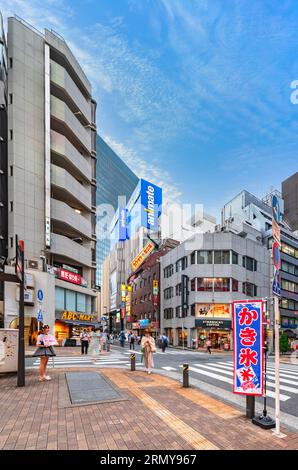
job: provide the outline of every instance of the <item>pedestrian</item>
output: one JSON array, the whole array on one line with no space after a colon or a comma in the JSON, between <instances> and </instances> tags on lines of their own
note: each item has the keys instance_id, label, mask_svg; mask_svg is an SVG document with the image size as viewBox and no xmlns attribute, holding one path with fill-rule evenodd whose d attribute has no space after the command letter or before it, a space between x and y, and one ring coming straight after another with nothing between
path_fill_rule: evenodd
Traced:
<instances>
[{"instance_id":1,"label":"pedestrian","mask_svg":"<svg viewBox=\"0 0 298 470\"><path fill-rule=\"evenodd\" d=\"M167 346L168 348L168 337L167 337L165 332L164 332L161 337L161 344L162 352L165 352L166 348Z\"/></svg>"},{"instance_id":2,"label":"pedestrian","mask_svg":"<svg viewBox=\"0 0 298 470\"><path fill-rule=\"evenodd\" d=\"M133 332L131 332L129 336L130 351L132 348L134 351L135 347L134 349L135 340L135 336Z\"/></svg>"},{"instance_id":3,"label":"pedestrian","mask_svg":"<svg viewBox=\"0 0 298 470\"><path fill-rule=\"evenodd\" d=\"M100 344L99 341L99 336L97 331L93 328L90 334L89 351L89 353L92 357L94 361L95 362L99 353Z\"/></svg>"},{"instance_id":4,"label":"pedestrian","mask_svg":"<svg viewBox=\"0 0 298 470\"><path fill-rule=\"evenodd\" d=\"M207 339L206 343L207 353L208 351L210 355L211 353L211 346L212 344L210 339Z\"/></svg>"},{"instance_id":5,"label":"pedestrian","mask_svg":"<svg viewBox=\"0 0 298 470\"><path fill-rule=\"evenodd\" d=\"M87 354L88 352L89 343L91 338L89 333L86 328L81 332L80 336L81 344L81 354Z\"/></svg>"},{"instance_id":6,"label":"pedestrian","mask_svg":"<svg viewBox=\"0 0 298 470\"><path fill-rule=\"evenodd\" d=\"M150 336L150 334L149 329L145 330L145 336L142 338L141 343L141 347L144 359L146 371L147 371L150 375L154 366L153 357L153 353L157 351L156 350L155 342L154 338Z\"/></svg>"},{"instance_id":7,"label":"pedestrian","mask_svg":"<svg viewBox=\"0 0 298 470\"><path fill-rule=\"evenodd\" d=\"M37 344L37 348L33 355L35 357L40 357L39 374L39 381L47 381L52 380L50 376L46 375L46 370L49 357L57 356L54 351L53 346L58 344L54 336L49 334L50 329L49 325L44 325L41 329L38 336L36 346Z\"/></svg>"},{"instance_id":8,"label":"pedestrian","mask_svg":"<svg viewBox=\"0 0 298 470\"><path fill-rule=\"evenodd\" d=\"M119 336L119 339L121 347L124 347L126 336L125 338L125 334L122 330Z\"/></svg>"}]
</instances>

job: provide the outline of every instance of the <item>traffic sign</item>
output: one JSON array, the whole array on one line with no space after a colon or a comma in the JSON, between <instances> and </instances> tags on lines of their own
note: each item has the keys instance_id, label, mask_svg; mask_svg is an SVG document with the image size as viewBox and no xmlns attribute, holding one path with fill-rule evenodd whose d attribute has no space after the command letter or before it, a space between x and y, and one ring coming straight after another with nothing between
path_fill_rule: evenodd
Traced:
<instances>
[{"instance_id":1,"label":"traffic sign","mask_svg":"<svg viewBox=\"0 0 298 470\"><path fill-rule=\"evenodd\" d=\"M277 224L280 224L281 220L280 204L279 203L278 197L275 195L273 195L272 200L272 210L273 218Z\"/></svg>"},{"instance_id":2,"label":"traffic sign","mask_svg":"<svg viewBox=\"0 0 298 470\"><path fill-rule=\"evenodd\" d=\"M43 299L43 292L40 288L37 293L38 300L41 302Z\"/></svg>"},{"instance_id":3,"label":"traffic sign","mask_svg":"<svg viewBox=\"0 0 298 470\"><path fill-rule=\"evenodd\" d=\"M274 279L272 285L272 289L273 295L275 295L279 297L281 297L280 277L280 275L278 271L276 271L275 274Z\"/></svg>"},{"instance_id":4,"label":"traffic sign","mask_svg":"<svg viewBox=\"0 0 298 470\"><path fill-rule=\"evenodd\" d=\"M281 261L280 252L280 248L277 242L274 242L272 248L272 256L274 265L276 270L278 270L280 269Z\"/></svg>"},{"instance_id":5,"label":"traffic sign","mask_svg":"<svg viewBox=\"0 0 298 470\"><path fill-rule=\"evenodd\" d=\"M41 310L39 310L37 319L39 323L40 322L43 322L43 315Z\"/></svg>"}]
</instances>

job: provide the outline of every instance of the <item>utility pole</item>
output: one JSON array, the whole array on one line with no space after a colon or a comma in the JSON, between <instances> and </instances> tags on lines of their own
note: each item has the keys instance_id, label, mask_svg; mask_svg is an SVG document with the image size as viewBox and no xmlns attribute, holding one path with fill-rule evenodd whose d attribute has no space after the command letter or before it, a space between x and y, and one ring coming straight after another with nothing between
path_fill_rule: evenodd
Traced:
<instances>
[{"instance_id":1,"label":"utility pole","mask_svg":"<svg viewBox=\"0 0 298 470\"><path fill-rule=\"evenodd\" d=\"M19 325L18 348L18 361L17 382L17 386L21 387L25 386L25 348L24 333L25 327L24 304L24 291L25 283L24 260L24 243L22 240L18 240L17 234L15 238L16 246L16 276L18 277L20 285L19 313Z\"/></svg>"}]
</instances>

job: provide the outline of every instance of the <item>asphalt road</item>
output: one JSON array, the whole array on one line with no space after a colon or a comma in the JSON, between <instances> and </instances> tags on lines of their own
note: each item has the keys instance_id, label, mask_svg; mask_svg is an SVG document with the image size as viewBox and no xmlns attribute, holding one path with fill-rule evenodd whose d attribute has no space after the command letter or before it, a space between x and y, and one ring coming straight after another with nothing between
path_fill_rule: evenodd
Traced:
<instances>
[{"instance_id":1,"label":"asphalt road","mask_svg":"<svg viewBox=\"0 0 298 470\"><path fill-rule=\"evenodd\" d=\"M188 363L190 368L190 384L199 388L209 394L240 407L245 408L245 397L232 394L232 354L211 352L211 353L168 348L164 354L159 348L154 355L154 367L162 373L179 380L182 380L182 363ZM287 363L280 366L281 419L293 429L298 430L298 364ZM111 348L111 354L107 356L99 356L95 363L89 356L55 357L55 367L81 366L86 367L110 367L114 366L128 368L130 363L129 349L127 345L123 348L115 343ZM274 359L269 359L267 374L267 400L268 414L274 418L275 396L275 386ZM37 368L39 361L34 358L26 358L26 367ZM140 346L135 345L137 369L144 366L140 363L141 357ZM262 412L263 407L263 397L256 397L256 413Z\"/></svg>"}]
</instances>

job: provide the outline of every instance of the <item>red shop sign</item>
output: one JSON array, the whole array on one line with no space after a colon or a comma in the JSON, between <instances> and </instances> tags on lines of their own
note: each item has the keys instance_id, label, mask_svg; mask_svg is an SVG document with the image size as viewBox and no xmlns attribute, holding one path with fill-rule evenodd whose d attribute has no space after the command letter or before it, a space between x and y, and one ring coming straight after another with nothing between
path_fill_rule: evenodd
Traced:
<instances>
[{"instance_id":1,"label":"red shop sign","mask_svg":"<svg viewBox=\"0 0 298 470\"><path fill-rule=\"evenodd\" d=\"M59 278L59 279L72 283L79 285L81 285L82 281L82 280L81 276L72 272L62 269L60 269L58 274Z\"/></svg>"}]
</instances>

